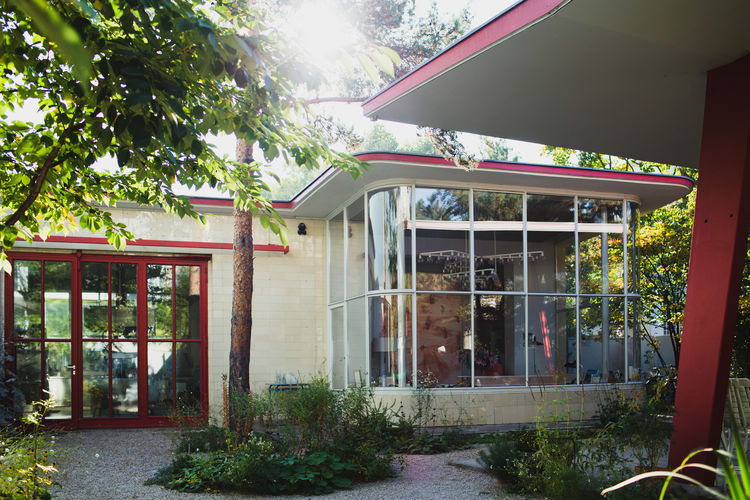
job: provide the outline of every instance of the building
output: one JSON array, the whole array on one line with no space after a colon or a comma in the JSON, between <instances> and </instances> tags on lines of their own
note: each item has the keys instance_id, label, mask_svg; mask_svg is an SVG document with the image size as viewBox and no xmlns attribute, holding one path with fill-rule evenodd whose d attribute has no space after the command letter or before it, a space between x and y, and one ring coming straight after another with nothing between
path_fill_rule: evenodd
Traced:
<instances>
[{"instance_id":1,"label":"building","mask_svg":"<svg viewBox=\"0 0 750 500\"><path fill-rule=\"evenodd\" d=\"M447 418L458 416L471 425L532 422L545 391L566 391L577 406L588 413L598 404L597 390L615 384L625 389L639 386L641 350L637 327L638 301L633 240L638 215L680 198L692 190L692 180L679 177L501 162L485 162L469 173L440 158L388 153L359 155L371 165L358 180L332 167L289 202L275 203L290 228L290 246L281 248L275 235L256 224L251 377L253 391L266 391L270 384L298 381L318 373L328 374L335 389L362 383L374 387L377 398L410 406L416 381L428 375L434 379L436 402ZM19 241L12 255L13 276L6 276L3 291L4 337L15 345L15 371L27 405L49 390L54 402L49 417L78 427L163 425L183 405L207 411L221 407L222 375L228 372L232 287L232 200L196 198L194 204L210 216L205 226L164 213L160 209L121 203L111 213L137 236L123 252L113 252L103 236L55 235L31 245Z\"/></svg>"}]
</instances>

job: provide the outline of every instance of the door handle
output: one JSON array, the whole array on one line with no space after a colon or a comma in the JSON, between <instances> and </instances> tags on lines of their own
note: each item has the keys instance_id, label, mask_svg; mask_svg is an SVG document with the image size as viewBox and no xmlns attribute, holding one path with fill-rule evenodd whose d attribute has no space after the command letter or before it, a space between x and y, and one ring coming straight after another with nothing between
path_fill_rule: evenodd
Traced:
<instances>
[{"instance_id":1,"label":"door handle","mask_svg":"<svg viewBox=\"0 0 750 500\"><path fill-rule=\"evenodd\" d=\"M72 375L75 376L76 374L76 365L72 364L74 365L67 365L66 368L72 370Z\"/></svg>"}]
</instances>

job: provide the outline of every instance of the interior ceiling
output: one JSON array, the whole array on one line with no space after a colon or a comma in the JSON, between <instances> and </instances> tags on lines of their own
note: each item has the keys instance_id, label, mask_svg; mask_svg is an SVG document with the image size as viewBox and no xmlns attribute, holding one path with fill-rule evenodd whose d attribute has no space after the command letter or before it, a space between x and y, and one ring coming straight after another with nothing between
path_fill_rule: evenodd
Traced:
<instances>
[{"instance_id":1,"label":"interior ceiling","mask_svg":"<svg viewBox=\"0 0 750 500\"><path fill-rule=\"evenodd\" d=\"M372 98L364 107L370 117L554 145L690 167L698 167L707 70L729 64L750 52L750 0L571 0L562 2L535 23L527 24L505 38L491 41L486 48L467 54L460 41L431 62L458 60L443 70L430 75L430 62ZM470 36L481 36L512 10L490 22ZM513 9L529 8L546 0L524 0Z\"/></svg>"}]
</instances>

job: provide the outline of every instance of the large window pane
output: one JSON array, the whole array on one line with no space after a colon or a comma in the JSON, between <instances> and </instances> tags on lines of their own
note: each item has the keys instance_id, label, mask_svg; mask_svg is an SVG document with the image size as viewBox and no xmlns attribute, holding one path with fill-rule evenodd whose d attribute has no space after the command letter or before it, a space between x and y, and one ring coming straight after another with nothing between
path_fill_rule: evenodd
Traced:
<instances>
[{"instance_id":1,"label":"large window pane","mask_svg":"<svg viewBox=\"0 0 750 500\"><path fill-rule=\"evenodd\" d=\"M33 403L42 399L41 368L41 342L16 342L14 346L15 362L15 372L17 379L14 386L23 394L23 412L26 413L33 411Z\"/></svg>"},{"instance_id":2,"label":"large window pane","mask_svg":"<svg viewBox=\"0 0 750 500\"><path fill-rule=\"evenodd\" d=\"M575 255L574 232L559 232L529 231L527 235L528 241L528 292L575 293Z\"/></svg>"},{"instance_id":3,"label":"large window pane","mask_svg":"<svg viewBox=\"0 0 750 500\"><path fill-rule=\"evenodd\" d=\"M629 202L628 207L630 217L629 222L627 237L628 265L627 275L628 283L628 293L638 293L637 258L638 258L637 251L638 246L636 241L639 219L639 212L637 204Z\"/></svg>"},{"instance_id":4,"label":"large window pane","mask_svg":"<svg viewBox=\"0 0 750 500\"><path fill-rule=\"evenodd\" d=\"M331 368L332 383L334 389L344 389L346 368L344 330L344 310L342 306L331 310L332 353Z\"/></svg>"},{"instance_id":5,"label":"large window pane","mask_svg":"<svg viewBox=\"0 0 750 500\"><path fill-rule=\"evenodd\" d=\"M112 323L113 337L133 339L137 338L137 264L111 263L111 291Z\"/></svg>"},{"instance_id":6,"label":"large window pane","mask_svg":"<svg viewBox=\"0 0 750 500\"><path fill-rule=\"evenodd\" d=\"M173 327L172 318L172 265L147 265L148 289L148 307L148 338L172 338Z\"/></svg>"},{"instance_id":7,"label":"large window pane","mask_svg":"<svg viewBox=\"0 0 750 500\"><path fill-rule=\"evenodd\" d=\"M175 266L175 274L176 278L175 291L175 323L176 329L175 333L177 339L200 339L200 266Z\"/></svg>"},{"instance_id":8,"label":"large window pane","mask_svg":"<svg viewBox=\"0 0 750 500\"><path fill-rule=\"evenodd\" d=\"M469 295L445 294L417 294L417 366L422 375L432 375L440 386L469 386L471 371L470 355L465 352L471 350L471 304Z\"/></svg>"},{"instance_id":9,"label":"large window pane","mask_svg":"<svg viewBox=\"0 0 750 500\"><path fill-rule=\"evenodd\" d=\"M576 318L575 299L571 297L549 296L528 296L528 309L529 385L567 384L575 383L576 379L575 369L576 363Z\"/></svg>"},{"instance_id":10,"label":"large window pane","mask_svg":"<svg viewBox=\"0 0 750 500\"><path fill-rule=\"evenodd\" d=\"M71 363L71 346L69 342L46 342L45 348L46 389L48 391L51 402L46 418L71 418L71 371L68 367Z\"/></svg>"},{"instance_id":11,"label":"large window pane","mask_svg":"<svg viewBox=\"0 0 750 500\"><path fill-rule=\"evenodd\" d=\"M14 328L13 333L16 338L41 338L41 261L28 261L18 260L13 263L13 272L14 320Z\"/></svg>"},{"instance_id":12,"label":"large window pane","mask_svg":"<svg viewBox=\"0 0 750 500\"><path fill-rule=\"evenodd\" d=\"M533 194L527 195L527 221L550 222L574 222L574 197L564 196Z\"/></svg>"},{"instance_id":13,"label":"large window pane","mask_svg":"<svg viewBox=\"0 0 750 500\"><path fill-rule=\"evenodd\" d=\"M148 342L148 414L151 416L168 416L174 411L173 377L172 357L173 355L171 342Z\"/></svg>"},{"instance_id":14,"label":"large window pane","mask_svg":"<svg viewBox=\"0 0 750 500\"><path fill-rule=\"evenodd\" d=\"M525 344L524 340L525 314L524 297L503 295L476 295L475 302L474 372L475 374L475 387L525 385ZM459 356L463 364L471 355L471 350L463 350Z\"/></svg>"},{"instance_id":15,"label":"large window pane","mask_svg":"<svg viewBox=\"0 0 750 500\"><path fill-rule=\"evenodd\" d=\"M579 198L578 207L578 223L607 223L622 224L623 200L607 200L583 198Z\"/></svg>"},{"instance_id":16,"label":"large window pane","mask_svg":"<svg viewBox=\"0 0 750 500\"><path fill-rule=\"evenodd\" d=\"M523 195L515 193L500 193L494 192L474 191L474 221L521 221L523 208Z\"/></svg>"},{"instance_id":17,"label":"large window pane","mask_svg":"<svg viewBox=\"0 0 750 500\"><path fill-rule=\"evenodd\" d=\"M108 264L97 262L85 262L81 264L82 288L82 333L84 338L107 338L109 330L108 297Z\"/></svg>"},{"instance_id":18,"label":"large window pane","mask_svg":"<svg viewBox=\"0 0 750 500\"><path fill-rule=\"evenodd\" d=\"M345 262L344 257L344 227L343 212L340 212L329 221L329 232L330 236L329 251L329 257L330 261L329 270L330 287L329 294L329 302L333 303L338 302L344 299L344 267Z\"/></svg>"},{"instance_id":19,"label":"large window pane","mask_svg":"<svg viewBox=\"0 0 750 500\"><path fill-rule=\"evenodd\" d=\"M365 291L365 269L364 198L359 198L349 206L347 211L348 217L348 227L346 236L348 243L348 253L346 261L347 266L347 293L348 297L352 297L362 295Z\"/></svg>"},{"instance_id":20,"label":"large window pane","mask_svg":"<svg viewBox=\"0 0 750 500\"><path fill-rule=\"evenodd\" d=\"M638 301L630 298L627 302L628 325L627 332L627 361L628 365L627 369L628 381L635 381L642 380L641 365L641 358L642 354L641 345L641 339L638 321Z\"/></svg>"},{"instance_id":21,"label":"large window pane","mask_svg":"<svg viewBox=\"0 0 750 500\"><path fill-rule=\"evenodd\" d=\"M367 337L365 315L366 301L365 297L361 297L347 302L347 338L348 382L349 386L360 385L364 383L368 369L366 358L366 347Z\"/></svg>"},{"instance_id":22,"label":"large window pane","mask_svg":"<svg viewBox=\"0 0 750 500\"><path fill-rule=\"evenodd\" d=\"M405 231L409 224L410 204L409 187L397 187L371 193L368 202L368 216L369 246L368 250L369 268L369 290L376 290L411 288L410 276L407 272L405 258Z\"/></svg>"},{"instance_id":23,"label":"large window pane","mask_svg":"<svg viewBox=\"0 0 750 500\"><path fill-rule=\"evenodd\" d=\"M415 195L416 219L421 220L450 221L469 221L468 190L454 189L416 188Z\"/></svg>"},{"instance_id":24,"label":"large window pane","mask_svg":"<svg viewBox=\"0 0 750 500\"><path fill-rule=\"evenodd\" d=\"M82 342L83 362L82 370L83 380L83 417L109 417L109 359L108 342Z\"/></svg>"},{"instance_id":25,"label":"large window pane","mask_svg":"<svg viewBox=\"0 0 750 500\"><path fill-rule=\"evenodd\" d=\"M417 229L417 290L457 291L470 289L469 232L464 231Z\"/></svg>"},{"instance_id":26,"label":"large window pane","mask_svg":"<svg viewBox=\"0 0 750 500\"><path fill-rule=\"evenodd\" d=\"M393 295L369 298L370 346L370 381L371 385L381 387L403 387L411 382L411 295Z\"/></svg>"},{"instance_id":27,"label":"large window pane","mask_svg":"<svg viewBox=\"0 0 750 500\"><path fill-rule=\"evenodd\" d=\"M178 342L176 345L176 374L175 387L177 402L181 411L190 410L199 411L201 406L200 397L200 378L201 373L200 352L200 346L198 343Z\"/></svg>"},{"instance_id":28,"label":"large window pane","mask_svg":"<svg viewBox=\"0 0 750 500\"><path fill-rule=\"evenodd\" d=\"M138 410L137 344L134 342L114 342L112 345L112 412L113 416L137 416Z\"/></svg>"},{"instance_id":29,"label":"large window pane","mask_svg":"<svg viewBox=\"0 0 750 500\"><path fill-rule=\"evenodd\" d=\"M524 291L523 280L523 233L519 231L475 231L474 235L475 273L475 289L491 291Z\"/></svg>"},{"instance_id":30,"label":"large window pane","mask_svg":"<svg viewBox=\"0 0 750 500\"><path fill-rule=\"evenodd\" d=\"M623 293L624 278L623 273L623 254L622 235L617 233L579 233L579 252L580 264L579 269L580 289L581 293L594 293L598 294Z\"/></svg>"},{"instance_id":31,"label":"large window pane","mask_svg":"<svg viewBox=\"0 0 750 500\"><path fill-rule=\"evenodd\" d=\"M46 338L64 338L69 339L71 335L71 292L72 262L46 261L44 265L44 294L45 326L44 330Z\"/></svg>"},{"instance_id":32,"label":"large window pane","mask_svg":"<svg viewBox=\"0 0 750 500\"><path fill-rule=\"evenodd\" d=\"M583 383L612 382L618 382L624 380L624 348L623 301L622 297L581 297L581 361L584 379Z\"/></svg>"}]
</instances>

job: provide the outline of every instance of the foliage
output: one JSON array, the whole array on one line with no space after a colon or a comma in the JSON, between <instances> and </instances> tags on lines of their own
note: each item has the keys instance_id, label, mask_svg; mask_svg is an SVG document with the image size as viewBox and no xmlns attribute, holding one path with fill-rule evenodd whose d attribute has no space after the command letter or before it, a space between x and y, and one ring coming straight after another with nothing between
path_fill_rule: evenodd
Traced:
<instances>
[{"instance_id":1,"label":"foliage","mask_svg":"<svg viewBox=\"0 0 750 500\"><path fill-rule=\"evenodd\" d=\"M299 391L288 391L272 398L267 395L253 395L237 396L226 404L239 407L235 412L243 422L255 422L263 425L269 433L265 435L255 431L242 435L214 426L183 431L176 455L172 463L158 472L150 481L183 491L199 491L217 489L276 494L307 493L318 494L349 486L355 481L370 481L393 475L393 453L387 445L392 416L391 407L374 403L372 390L362 387L352 388L345 391L332 391L324 377L317 377ZM210 456L194 455L200 451L211 451Z\"/></svg>"},{"instance_id":2,"label":"foliage","mask_svg":"<svg viewBox=\"0 0 750 500\"><path fill-rule=\"evenodd\" d=\"M23 394L14 383L16 379L15 374L8 368L12 365L13 357L5 353L5 344L0 345L0 426L6 426L12 423L21 413L21 405L20 403L23 399Z\"/></svg>"},{"instance_id":3,"label":"foliage","mask_svg":"<svg viewBox=\"0 0 750 500\"><path fill-rule=\"evenodd\" d=\"M50 498L49 489L54 483L53 476L56 471L52 462L52 450L51 446L42 430L42 422L50 404L50 400L34 403L35 411L22 419L24 426L17 429L6 427L0 434L0 449L3 453L0 457L0 498L15 500L19 499L45 499Z\"/></svg>"},{"instance_id":4,"label":"foliage","mask_svg":"<svg viewBox=\"0 0 750 500\"><path fill-rule=\"evenodd\" d=\"M33 2L56 19L54 27L39 24L17 0L1 0L0 77L3 98L0 102L0 185L4 186L0 211L1 261L19 236L31 242L34 236L80 228L103 233L116 248L122 248L133 235L105 209L121 199L165 208L169 212L204 220L185 196L177 196L172 188L175 181L192 188L208 185L224 190L243 208L260 215L262 224L280 234L283 223L262 194L261 163L239 164L219 157L207 143L208 134L231 133L257 147L268 162L279 156L311 169L324 162L357 172L357 162L347 156L331 152L315 130L296 121L305 104L293 97L294 89L319 82L319 75L286 47L279 36L265 25L265 14L250 9L244 1L215 3L212 15L202 10L203 3L192 0L172 0L155 4L150 0L104 0L96 2ZM53 29L72 27L89 55L88 79L81 79L82 72L73 72ZM39 109L39 122L15 121L9 112L35 106ZM231 23L242 18L241 28Z\"/></svg>"},{"instance_id":5,"label":"foliage","mask_svg":"<svg viewBox=\"0 0 750 500\"><path fill-rule=\"evenodd\" d=\"M696 450L688 455L677 468L671 471L655 471L643 473L621 482L602 491L602 496L645 479L656 478L666 478L659 494L659 500L666 498L667 491L673 479L696 486L703 493L713 498L737 500L750 498L750 465L737 423L732 419L732 433L736 454L732 454L722 450L715 450L708 448ZM728 494L706 485L687 474L691 469L717 475L723 477L726 483ZM701 454L716 453L721 468L715 468L703 463L691 461ZM738 463L739 475L735 469L734 462Z\"/></svg>"},{"instance_id":6,"label":"foliage","mask_svg":"<svg viewBox=\"0 0 750 500\"><path fill-rule=\"evenodd\" d=\"M641 401L644 395L639 395L629 398L619 391L607 392L600 402L598 414L602 428L608 428L621 447L631 450L641 469L652 470L656 468L659 458L665 454L669 446L669 442L673 429L671 418L664 413L671 415L673 408L669 405L664 403L659 391Z\"/></svg>"}]
</instances>

